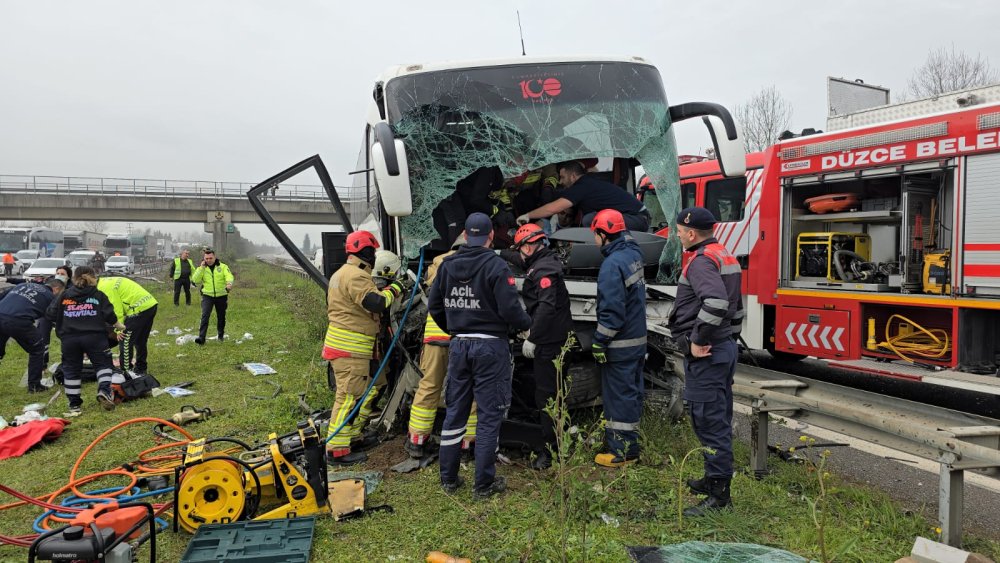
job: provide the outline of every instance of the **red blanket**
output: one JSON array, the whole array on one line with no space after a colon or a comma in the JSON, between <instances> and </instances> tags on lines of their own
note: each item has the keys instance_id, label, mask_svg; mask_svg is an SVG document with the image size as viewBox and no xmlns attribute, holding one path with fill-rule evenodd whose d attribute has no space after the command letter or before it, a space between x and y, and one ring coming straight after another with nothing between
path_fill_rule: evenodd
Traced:
<instances>
[{"instance_id":1,"label":"red blanket","mask_svg":"<svg viewBox=\"0 0 1000 563\"><path fill-rule=\"evenodd\" d=\"M32 421L16 427L10 427L0 430L0 460L20 456L37 444L43 441L50 441L60 436L69 421L58 418L51 418L43 421Z\"/></svg>"}]
</instances>

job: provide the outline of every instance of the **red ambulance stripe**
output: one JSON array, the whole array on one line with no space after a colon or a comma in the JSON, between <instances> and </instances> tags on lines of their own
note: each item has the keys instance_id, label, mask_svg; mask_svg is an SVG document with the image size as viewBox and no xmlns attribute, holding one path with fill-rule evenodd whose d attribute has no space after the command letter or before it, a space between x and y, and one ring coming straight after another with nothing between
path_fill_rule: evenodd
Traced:
<instances>
[{"instance_id":1,"label":"red ambulance stripe","mask_svg":"<svg viewBox=\"0 0 1000 563\"><path fill-rule=\"evenodd\" d=\"M982 277L1000 277L1000 265L973 265L967 264L964 268L964 273L967 276Z\"/></svg>"}]
</instances>

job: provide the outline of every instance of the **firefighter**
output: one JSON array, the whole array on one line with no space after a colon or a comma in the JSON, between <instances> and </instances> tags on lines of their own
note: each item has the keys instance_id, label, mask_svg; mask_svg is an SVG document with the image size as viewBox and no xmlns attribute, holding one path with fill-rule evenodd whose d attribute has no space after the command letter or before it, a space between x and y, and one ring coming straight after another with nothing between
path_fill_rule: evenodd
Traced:
<instances>
[{"instance_id":1,"label":"firefighter","mask_svg":"<svg viewBox=\"0 0 1000 563\"><path fill-rule=\"evenodd\" d=\"M713 237L714 216L704 207L690 207L681 211L677 219L676 232L685 251L693 254L680 275L676 299L669 318L669 329L680 350L684 352L685 384L684 397L689 409L693 428L702 445L712 449L714 453L703 453L705 464L705 477L686 481L693 493L707 496L699 504L684 511L686 516L698 516L731 505L730 484L733 472L732 431L733 402L732 387L738 352L734 337L738 335L742 326L743 312L741 296L741 268L735 257Z\"/></svg>"},{"instance_id":2,"label":"firefighter","mask_svg":"<svg viewBox=\"0 0 1000 563\"><path fill-rule=\"evenodd\" d=\"M374 388L364 399L352 420L351 415L369 384L376 340L380 327L380 317L402 293L404 287L397 281L390 282L382 291L376 287L371 275L379 243L369 231L354 231L346 237L345 248L348 260L331 276L328 292L328 326L322 354L324 359L330 360L336 382L336 393L328 430L328 461L334 465L351 465L365 461L368 456L362 451L352 451L352 440L359 437L369 418L377 392Z\"/></svg>"},{"instance_id":3,"label":"firefighter","mask_svg":"<svg viewBox=\"0 0 1000 563\"><path fill-rule=\"evenodd\" d=\"M442 489L451 494L464 484L459 474L460 450L474 395L478 408L477 438L475 448L475 479L473 496L480 500L506 490L505 478L496 475L495 466L500 427L511 401L512 361L507 333L512 328L519 331L530 329L531 319L519 304L513 275L504 260L490 250L494 238L493 225L489 217L481 213L473 213L464 221L467 244L441 264L429 295L428 309L435 322L450 336L445 420L443 425L440 455Z\"/></svg>"},{"instance_id":4,"label":"firefighter","mask_svg":"<svg viewBox=\"0 0 1000 563\"><path fill-rule=\"evenodd\" d=\"M628 231L621 212L611 209L604 209L596 214L590 226L604 259L599 270L597 286L597 327L593 337L592 354L601 367L607 452L595 456L595 464L608 467L618 467L637 460L640 452L638 429L642 411L643 393L643 369L646 350L646 301L642 252Z\"/></svg>"},{"instance_id":5,"label":"firefighter","mask_svg":"<svg viewBox=\"0 0 1000 563\"><path fill-rule=\"evenodd\" d=\"M449 336L434 321L429 313L426 318L419 367L422 377L413 398L408 427L409 436L404 445L405 451L414 459L423 458L426 454L426 444L433 427L441 397L445 377L447 373ZM466 242L461 234L455 241L450 251L434 258L425 275L426 287L432 286L438 269L444 260L455 253ZM476 413L476 405L473 401L462 444L463 453L471 453L471 444L475 442L477 418Z\"/></svg>"},{"instance_id":6,"label":"firefighter","mask_svg":"<svg viewBox=\"0 0 1000 563\"><path fill-rule=\"evenodd\" d=\"M556 256L547 246L547 238L541 226L530 223L520 227L515 234L514 241L517 252L515 256L505 251L504 257L516 264L525 272L522 294L527 311L532 318L532 325L522 345L522 354L525 358L532 359L535 384L535 403L538 410L543 443L531 463L531 467L537 470L549 469L552 464L552 452L557 446L554 422L545 409L551 399L555 398L557 373L554 361L559 355L568 335L572 330L572 322L569 297L563 276L562 265Z\"/></svg>"},{"instance_id":7,"label":"firefighter","mask_svg":"<svg viewBox=\"0 0 1000 563\"><path fill-rule=\"evenodd\" d=\"M65 286L63 282L53 277L42 284L31 282L20 284L6 292L0 300L0 336L5 344L8 338L16 341L28 354L28 393L43 392L49 390L41 382L44 365L45 341L41 333L35 326L35 321L43 318L51 302L60 295Z\"/></svg>"}]
</instances>

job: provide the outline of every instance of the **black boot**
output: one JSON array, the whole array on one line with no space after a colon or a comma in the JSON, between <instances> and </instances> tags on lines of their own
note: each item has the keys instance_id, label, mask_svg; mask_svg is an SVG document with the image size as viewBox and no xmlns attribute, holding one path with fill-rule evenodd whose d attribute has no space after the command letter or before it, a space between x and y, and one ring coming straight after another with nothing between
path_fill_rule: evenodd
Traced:
<instances>
[{"instance_id":1,"label":"black boot","mask_svg":"<svg viewBox=\"0 0 1000 563\"><path fill-rule=\"evenodd\" d=\"M706 515L712 512L731 506L730 486L731 478L707 478L709 487L708 497L703 500L696 506L684 510L683 515L687 517L698 517Z\"/></svg>"},{"instance_id":2,"label":"black boot","mask_svg":"<svg viewBox=\"0 0 1000 563\"><path fill-rule=\"evenodd\" d=\"M710 488L708 478L703 476L701 479L688 479L686 482L692 494L701 495L710 495Z\"/></svg>"}]
</instances>

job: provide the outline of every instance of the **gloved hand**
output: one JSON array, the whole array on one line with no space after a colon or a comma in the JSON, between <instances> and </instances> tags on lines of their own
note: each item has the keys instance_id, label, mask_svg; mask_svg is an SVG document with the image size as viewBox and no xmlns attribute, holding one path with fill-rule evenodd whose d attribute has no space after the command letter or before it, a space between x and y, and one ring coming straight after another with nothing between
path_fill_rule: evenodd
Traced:
<instances>
[{"instance_id":1,"label":"gloved hand","mask_svg":"<svg viewBox=\"0 0 1000 563\"><path fill-rule=\"evenodd\" d=\"M535 355L536 345L529 340L525 340L522 345L522 354L525 358L532 359L536 356Z\"/></svg>"},{"instance_id":2,"label":"gloved hand","mask_svg":"<svg viewBox=\"0 0 1000 563\"><path fill-rule=\"evenodd\" d=\"M516 222L517 220L518 225L523 225L531 222L531 220L528 215L529 214L523 214L518 217L517 218Z\"/></svg>"},{"instance_id":3,"label":"gloved hand","mask_svg":"<svg viewBox=\"0 0 1000 563\"><path fill-rule=\"evenodd\" d=\"M606 349L603 345L594 342L592 345L592 354L595 360L598 364L602 364L607 362Z\"/></svg>"},{"instance_id":4,"label":"gloved hand","mask_svg":"<svg viewBox=\"0 0 1000 563\"><path fill-rule=\"evenodd\" d=\"M404 289L403 285L398 281L393 281L386 286L386 289L392 293L394 297L399 297L403 293Z\"/></svg>"}]
</instances>

